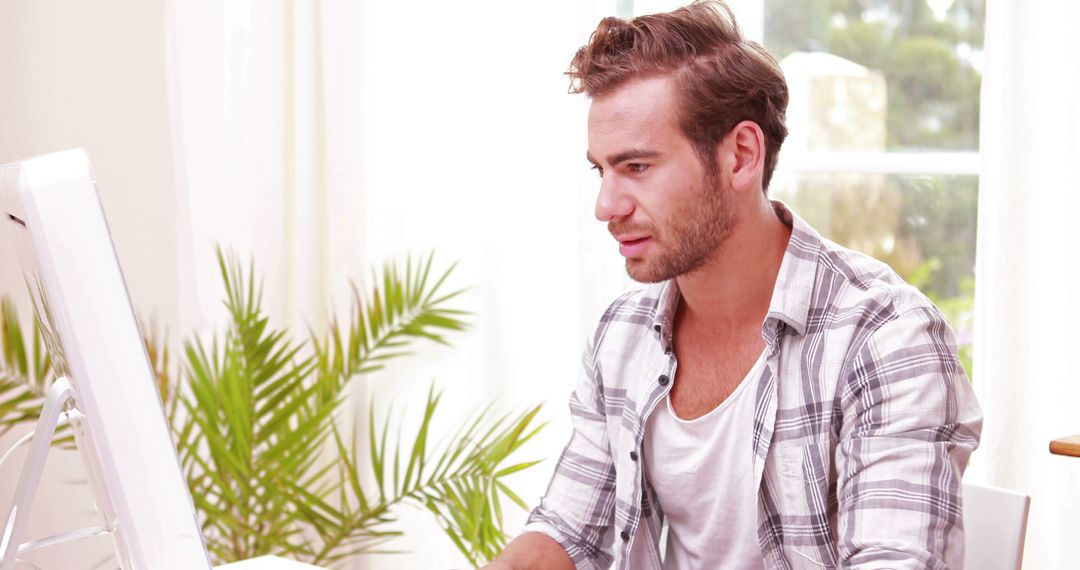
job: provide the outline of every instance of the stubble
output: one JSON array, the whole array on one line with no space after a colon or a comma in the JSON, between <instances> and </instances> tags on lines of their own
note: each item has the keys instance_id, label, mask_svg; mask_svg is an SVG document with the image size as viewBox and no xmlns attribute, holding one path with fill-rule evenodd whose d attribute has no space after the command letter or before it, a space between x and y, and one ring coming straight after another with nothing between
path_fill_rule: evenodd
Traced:
<instances>
[{"instance_id":1,"label":"stubble","mask_svg":"<svg viewBox=\"0 0 1080 570\"><path fill-rule=\"evenodd\" d=\"M660 250L654 259L642 259L626 258L626 269L630 278L642 283L655 283L691 273L706 265L732 233L736 222L729 195L717 175L710 173L705 176L696 193L696 199L689 199L672 212L662 228L650 227L649 232L656 240ZM635 228L624 228L623 232L633 232Z\"/></svg>"}]
</instances>

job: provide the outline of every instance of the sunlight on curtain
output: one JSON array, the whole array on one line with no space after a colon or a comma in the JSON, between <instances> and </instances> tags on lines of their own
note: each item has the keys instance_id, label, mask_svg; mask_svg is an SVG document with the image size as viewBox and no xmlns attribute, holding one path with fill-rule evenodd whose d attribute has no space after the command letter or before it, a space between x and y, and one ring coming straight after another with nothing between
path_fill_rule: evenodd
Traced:
<instances>
[{"instance_id":1,"label":"sunlight on curtain","mask_svg":"<svg viewBox=\"0 0 1080 570\"><path fill-rule=\"evenodd\" d=\"M202 330L221 321L221 292L213 249L215 243L234 248L243 257L254 255L269 282L276 284L282 282L284 265L279 252L283 251L284 159L284 51L281 45L286 16L281 2L266 3L257 10L250 2L170 2L165 6L171 126L176 177L181 308L180 331ZM268 306L279 315L284 305L275 296L268 299Z\"/></svg>"},{"instance_id":2,"label":"sunlight on curtain","mask_svg":"<svg viewBox=\"0 0 1080 570\"><path fill-rule=\"evenodd\" d=\"M166 16L171 117L177 181L180 253L181 330L201 330L220 321L220 289L213 244L234 248L242 257L253 256L267 283L267 305L271 313L294 327L322 323L333 293L344 294L346 275L357 275L362 267L357 225L361 204L357 197L359 185L359 138L357 41L353 32L354 8L349 2L217 2L212 1L168 2Z\"/></svg>"},{"instance_id":3,"label":"sunlight on curtain","mask_svg":"<svg viewBox=\"0 0 1080 570\"><path fill-rule=\"evenodd\" d=\"M1080 343L1080 298L1076 293L1080 272L1075 227L1080 207L1080 77L1074 67L1080 55L1080 5L1065 0L1047 3L988 2L985 74L983 84L981 148L982 160L977 249L976 330L973 377L985 414L983 447L974 455L970 477L1032 495L1025 564L1029 568L1075 568L1075 553L1068 548L1080 534L1076 508L1080 501L1080 459L1050 456L1047 445L1052 439L1080 432L1080 362L1074 356Z\"/></svg>"}]
</instances>

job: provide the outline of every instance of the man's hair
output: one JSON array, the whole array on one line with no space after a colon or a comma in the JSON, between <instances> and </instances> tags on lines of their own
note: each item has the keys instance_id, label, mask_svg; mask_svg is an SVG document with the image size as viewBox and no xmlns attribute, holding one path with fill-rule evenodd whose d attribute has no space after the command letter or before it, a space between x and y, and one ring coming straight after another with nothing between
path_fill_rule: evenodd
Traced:
<instances>
[{"instance_id":1,"label":"man's hair","mask_svg":"<svg viewBox=\"0 0 1080 570\"><path fill-rule=\"evenodd\" d=\"M762 189L767 189L777 162L779 149L787 135L785 118L789 90L777 61L757 43L744 39L728 6L719 0L701 0L672 12L642 16L630 20L608 17L602 20L586 45L577 50L567 74L571 79L570 92L597 98L609 93L633 79L670 74L674 80L680 102L677 112L681 129L691 142L706 169L712 172L718 167L715 153L717 145L740 121L749 120L757 123L764 133L766 149Z\"/></svg>"}]
</instances>

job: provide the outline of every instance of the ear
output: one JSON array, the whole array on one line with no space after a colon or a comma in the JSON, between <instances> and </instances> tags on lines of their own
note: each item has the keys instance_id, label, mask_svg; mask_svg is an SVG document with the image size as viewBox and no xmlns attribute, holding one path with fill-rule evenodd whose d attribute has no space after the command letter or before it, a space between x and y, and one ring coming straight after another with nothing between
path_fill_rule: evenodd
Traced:
<instances>
[{"instance_id":1,"label":"ear","mask_svg":"<svg viewBox=\"0 0 1080 570\"><path fill-rule=\"evenodd\" d=\"M718 149L724 156L718 157L730 177L731 184L733 189L739 191L750 189L760 192L762 184L762 173L764 168L766 147L763 132L758 124L748 119L737 124L724 138Z\"/></svg>"}]
</instances>

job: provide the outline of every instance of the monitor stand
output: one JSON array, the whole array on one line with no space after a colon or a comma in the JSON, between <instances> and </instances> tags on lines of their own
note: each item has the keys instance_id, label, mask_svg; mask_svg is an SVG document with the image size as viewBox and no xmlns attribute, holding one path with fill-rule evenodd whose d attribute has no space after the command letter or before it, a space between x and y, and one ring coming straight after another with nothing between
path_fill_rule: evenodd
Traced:
<instances>
[{"instance_id":1,"label":"monitor stand","mask_svg":"<svg viewBox=\"0 0 1080 570\"><path fill-rule=\"evenodd\" d=\"M67 377L59 377L50 385L35 430L27 437L32 437L30 448L22 469L15 495L0 542L0 570L13 570L19 561L18 557L31 551L83 538L88 538L112 533L113 529L103 526L83 528L24 543L20 542L56 431L59 425L66 423L75 425L81 416L74 404L77 398L74 389ZM318 570L318 567L272 556L265 556L219 566L214 570ZM25 442L25 436L8 453Z\"/></svg>"},{"instance_id":2,"label":"monitor stand","mask_svg":"<svg viewBox=\"0 0 1080 570\"><path fill-rule=\"evenodd\" d=\"M12 570L17 562L17 557L30 551L82 538L86 538L110 533L112 529L102 526L84 528L25 543L20 542L53 440L58 424L77 422L80 414L74 406L75 392L69 380L61 376L51 384L47 392L42 410L32 435L30 450L24 463L0 543L0 570ZM14 444L12 451L26 439Z\"/></svg>"}]
</instances>

